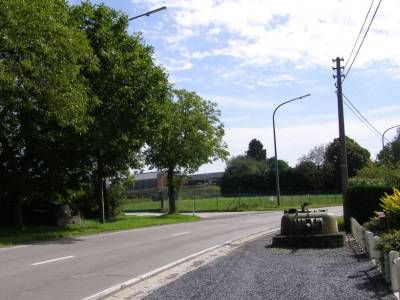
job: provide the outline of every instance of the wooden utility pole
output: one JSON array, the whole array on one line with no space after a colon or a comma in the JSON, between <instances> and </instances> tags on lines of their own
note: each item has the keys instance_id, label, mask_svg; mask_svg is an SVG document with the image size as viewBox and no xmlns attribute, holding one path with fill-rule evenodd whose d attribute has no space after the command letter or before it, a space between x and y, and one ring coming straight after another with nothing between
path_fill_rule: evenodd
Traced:
<instances>
[{"instance_id":1,"label":"wooden utility pole","mask_svg":"<svg viewBox=\"0 0 400 300\"><path fill-rule=\"evenodd\" d=\"M350 231L350 220L349 209L347 199L348 177L347 150L346 152L345 134L344 117L343 106L342 83L343 76L342 71L345 68L341 66L341 61L343 61L343 58L341 59L338 57L332 61L337 64L333 69L336 70L336 75L332 76L336 79L337 96L338 104L338 117L339 129L340 151L340 164L341 180L341 184L343 199L343 210L344 224L346 231Z\"/></svg>"}]
</instances>

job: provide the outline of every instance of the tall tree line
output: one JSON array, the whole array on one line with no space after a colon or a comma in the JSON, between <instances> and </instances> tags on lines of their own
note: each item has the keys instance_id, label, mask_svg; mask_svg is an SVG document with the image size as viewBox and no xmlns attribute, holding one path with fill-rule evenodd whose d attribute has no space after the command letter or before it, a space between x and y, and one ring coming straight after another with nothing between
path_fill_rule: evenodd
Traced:
<instances>
[{"instance_id":1,"label":"tall tree line","mask_svg":"<svg viewBox=\"0 0 400 300\"><path fill-rule=\"evenodd\" d=\"M340 192L340 173L339 150L339 139L334 139L330 144L315 146L308 154L303 156L295 167L290 167L288 163L282 160L278 160L278 165L281 191L289 193L306 192L310 193L317 192ZM259 194L271 194L275 193L275 184L276 162L274 157L266 158L266 151L260 141L253 139L250 143L245 155L240 155L229 160L221 183L221 192L226 195L240 193ZM350 138L346 137L349 172L350 177L356 176L357 172L370 164L370 153Z\"/></svg>"},{"instance_id":2,"label":"tall tree line","mask_svg":"<svg viewBox=\"0 0 400 300\"><path fill-rule=\"evenodd\" d=\"M0 216L0 223L14 224L23 229L29 211L48 211L57 204L68 203L88 216L98 216L103 197L107 218L116 213L116 202L123 189L123 180L129 177L129 169L141 166L144 161L144 149L153 149L148 162L158 167L174 167L173 175L182 166L186 169L194 170L211 158L226 157L226 145L222 142L223 128L214 104L205 101L195 94L184 91L176 91L168 81L168 73L154 62L152 47L144 43L139 33L131 36L128 32L128 16L104 5L94 5L87 1L75 6L69 6L64 0L32 0L28 1L0 0ZM166 166L156 158L156 149L163 154L164 146L158 147L163 131L168 130L184 132L187 136L186 143L194 142L194 133L198 133L197 141L206 150L200 160L192 155ZM178 129L171 120L181 112L198 107L197 124L188 129L183 122ZM182 110L177 108L175 95L182 99Z\"/></svg>"}]
</instances>

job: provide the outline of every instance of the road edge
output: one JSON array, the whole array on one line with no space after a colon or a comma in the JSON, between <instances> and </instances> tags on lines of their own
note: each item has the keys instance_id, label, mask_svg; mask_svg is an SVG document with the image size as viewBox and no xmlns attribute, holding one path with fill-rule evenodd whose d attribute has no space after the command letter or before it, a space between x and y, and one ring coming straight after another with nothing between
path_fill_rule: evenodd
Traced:
<instances>
[{"instance_id":1,"label":"road edge","mask_svg":"<svg viewBox=\"0 0 400 300\"><path fill-rule=\"evenodd\" d=\"M235 245L235 248L260 237L265 235L274 233L279 231L281 229L277 227L271 229L259 231L255 233L246 236L235 240L230 240L220 244L215 245L185 257L175 261L156 269L123 282L108 288L104 290L92 295L82 299L83 300L98 300L103 299L124 289L146 280L161 273L179 265L199 257L200 256L217 249L223 247L227 245Z\"/></svg>"}]
</instances>

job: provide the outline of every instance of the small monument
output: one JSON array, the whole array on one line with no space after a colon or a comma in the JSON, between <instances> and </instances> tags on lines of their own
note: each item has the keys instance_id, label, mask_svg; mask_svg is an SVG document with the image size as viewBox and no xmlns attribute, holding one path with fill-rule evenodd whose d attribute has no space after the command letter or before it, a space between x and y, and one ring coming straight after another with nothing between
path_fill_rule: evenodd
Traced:
<instances>
[{"instance_id":1,"label":"small monument","mask_svg":"<svg viewBox=\"0 0 400 300\"><path fill-rule=\"evenodd\" d=\"M343 247L344 243L344 234L339 232L337 222L336 216L324 210L312 211L306 208L310 203L305 202L301 206L301 210L293 209L285 210L281 220L281 233L273 238L273 246L282 247L316 248L332 248Z\"/></svg>"}]
</instances>

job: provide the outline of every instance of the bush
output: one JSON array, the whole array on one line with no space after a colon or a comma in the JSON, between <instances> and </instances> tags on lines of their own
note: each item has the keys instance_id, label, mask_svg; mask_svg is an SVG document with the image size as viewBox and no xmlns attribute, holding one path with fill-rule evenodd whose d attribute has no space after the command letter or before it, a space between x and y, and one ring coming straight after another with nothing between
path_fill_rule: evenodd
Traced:
<instances>
[{"instance_id":1,"label":"bush","mask_svg":"<svg viewBox=\"0 0 400 300\"><path fill-rule=\"evenodd\" d=\"M114 182L110 185L110 186L107 191L107 197L109 213L109 217L113 217L117 216L121 213L123 208L123 204L127 202L127 200L125 192L126 187L124 182L119 180Z\"/></svg>"},{"instance_id":2,"label":"bush","mask_svg":"<svg viewBox=\"0 0 400 300\"><path fill-rule=\"evenodd\" d=\"M388 234L383 235L378 242L376 246L376 250L381 250L386 253L388 253L393 250L394 251L400 251L400 231L395 231L395 232Z\"/></svg>"},{"instance_id":3,"label":"bush","mask_svg":"<svg viewBox=\"0 0 400 300\"><path fill-rule=\"evenodd\" d=\"M385 229L382 225L381 221L379 217L379 212L374 211L374 216L370 218L370 220L364 223L363 226L364 227L368 230L376 234L383 231Z\"/></svg>"},{"instance_id":4,"label":"bush","mask_svg":"<svg viewBox=\"0 0 400 300\"><path fill-rule=\"evenodd\" d=\"M391 192L392 188L389 186L374 182L366 181L359 181L355 182L351 182L347 194L347 200L349 211L350 216L354 218L361 224L370 220L374 216L374 212L381 210L380 203L380 198L386 193Z\"/></svg>"},{"instance_id":5,"label":"bush","mask_svg":"<svg viewBox=\"0 0 400 300\"><path fill-rule=\"evenodd\" d=\"M385 193L385 194L381 199L381 204L380 204L384 211L387 213L388 217L389 226L392 228L399 228L400 226L400 192L397 188L393 188L393 193L391 194Z\"/></svg>"}]
</instances>

